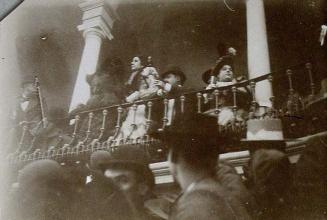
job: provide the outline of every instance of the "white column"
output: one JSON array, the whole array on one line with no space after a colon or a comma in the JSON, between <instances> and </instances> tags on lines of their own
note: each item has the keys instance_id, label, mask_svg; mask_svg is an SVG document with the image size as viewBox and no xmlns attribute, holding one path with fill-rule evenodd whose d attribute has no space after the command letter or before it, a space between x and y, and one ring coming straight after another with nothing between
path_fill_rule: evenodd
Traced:
<instances>
[{"instance_id":1,"label":"white column","mask_svg":"<svg viewBox=\"0 0 327 220\"><path fill-rule=\"evenodd\" d=\"M77 77L75 84L70 106L70 111L76 108L80 104L86 104L86 103L90 96L90 90L89 86L86 81L86 76L89 74L93 74L96 72L100 53L101 49L102 40L108 38L109 40L113 39L111 32L114 20L117 19L117 15L116 10L118 6L111 3L111 5L106 4L104 0L87 0L79 5L83 13L83 23L77 27L79 31L82 31L85 40L85 44L81 60Z\"/></svg>"},{"instance_id":2,"label":"white column","mask_svg":"<svg viewBox=\"0 0 327 220\"><path fill-rule=\"evenodd\" d=\"M265 15L263 0L246 0L246 7L247 29L248 68L249 75L249 79L251 79L271 72L270 66L269 55L266 26ZM262 81L256 85L256 100L260 106L266 106L271 107L271 103L269 99L272 95L272 89L271 85L268 80L264 80L266 81Z\"/></svg>"},{"instance_id":3,"label":"white column","mask_svg":"<svg viewBox=\"0 0 327 220\"><path fill-rule=\"evenodd\" d=\"M70 106L70 110L72 110L82 103L85 104L90 96L90 90L89 86L86 81L87 74L92 74L96 71L99 58L100 51L103 37L105 37L101 31L95 28L91 28L84 31L85 44L80 64L78 73L77 78L75 82L74 90Z\"/></svg>"}]
</instances>

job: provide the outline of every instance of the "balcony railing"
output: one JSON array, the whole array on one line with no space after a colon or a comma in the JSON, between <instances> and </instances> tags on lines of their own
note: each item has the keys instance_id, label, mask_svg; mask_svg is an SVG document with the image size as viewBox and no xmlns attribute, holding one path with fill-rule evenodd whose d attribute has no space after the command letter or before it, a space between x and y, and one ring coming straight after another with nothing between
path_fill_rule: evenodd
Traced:
<instances>
[{"instance_id":1,"label":"balcony railing","mask_svg":"<svg viewBox=\"0 0 327 220\"><path fill-rule=\"evenodd\" d=\"M29 126L28 122L22 125L22 133L18 148L15 152L8 155L8 159L10 163L15 164L27 163L31 161L48 158L63 162L72 161L77 162L89 159L89 155L94 151L103 150L111 151L122 145L137 145L145 148L155 161L166 152L160 142L152 137L148 134L149 130L155 125L157 129L164 130L174 119L169 117L169 100L175 99L174 111L179 114L184 114L188 111L193 111L198 113L202 113L209 107L216 116L218 130L226 135L232 135L238 140L245 138L246 126L246 121L242 121L238 120L236 115L239 108L239 102L242 101L238 96L238 88L248 88L250 102L247 110L249 119L280 118L288 119L287 126L288 131L294 127L294 134L300 126L297 121L291 119L298 114L306 110L306 106L315 99L316 91L316 86L313 79L312 66L309 62L288 67L286 70L269 73L256 78L239 82L231 85L204 90L202 89L183 93L177 97L168 95L164 97L153 98L145 100L140 100L133 103L126 103L109 106L83 111L73 113L68 117L75 122L71 127L70 141L67 143L63 143L58 146L49 146L48 150L35 149L34 142L34 138L27 143ZM287 76L288 84L288 96L286 100L276 102L276 97L270 97L272 106L266 109L266 113L262 115L256 114L258 106L255 96L256 83L267 79L272 84L279 81ZM293 77L299 69L305 70L309 78L308 86L310 91L305 98L300 97L294 88ZM230 123L223 125L219 125L219 113L223 107L221 101L221 95L227 91L231 94L230 107L234 116ZM138 106L144 106L145 133L139 136L131 138L137 129L137 116ZM133 115L130 134L125 137L120 137L124 115L129 111ZM204 104L205 98L207 96L207 104ZM229 152L233 148L226 148ZM285 107L280 103L286 103ZM159 113L160 119L157 120Z\"/></svg>"}]
</instances>

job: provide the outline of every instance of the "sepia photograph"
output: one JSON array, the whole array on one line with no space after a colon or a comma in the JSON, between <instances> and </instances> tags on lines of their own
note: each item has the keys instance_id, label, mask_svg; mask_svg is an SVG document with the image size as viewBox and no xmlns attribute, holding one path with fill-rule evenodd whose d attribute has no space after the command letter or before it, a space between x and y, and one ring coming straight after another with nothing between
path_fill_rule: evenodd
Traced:
<instances>
[{"instance_id":1,"label":"sepia photograph","mask_svg":"<svg viewBox=\"0 0 327 220\"><path fill-rule=\"evenodd\" d=\"M327 220L327 0L0 0L0 220L251 220Z\"/></svg>"}]
</instances>

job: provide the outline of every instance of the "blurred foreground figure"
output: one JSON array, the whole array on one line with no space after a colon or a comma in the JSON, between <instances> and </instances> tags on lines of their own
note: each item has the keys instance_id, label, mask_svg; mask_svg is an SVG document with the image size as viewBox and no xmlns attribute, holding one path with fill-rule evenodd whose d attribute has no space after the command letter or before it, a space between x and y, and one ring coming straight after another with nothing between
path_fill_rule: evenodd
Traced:
<instances>
[{"instance_id":1,"label":"blurred foreground figure","mask_svg":"<svg viewBox=\"0 0 327 220\"><path fill-rule=\"evenodd\" d=\"M15 186L15 191L11 192L13 206L11 207L10 214L8 219L23 220L66 220L69 212L69 194L64 175L63 170L57 162L50 160L39 160L26 165L23 169L19 171L18 182Z\"/></svg>"},{"instance_id":2,"label":"blurred foreground figure","mask_svg":"<svg viewBox=\"0 0 327 220\"><path fill-rule=\"evenodd\" d=\"M105 177L101 169L100 165L109 161L111 157L110 153L108 151L100 150L91 154L89 167L91 171L90 175L87 178L87 182L85 188L85 207L87 207L88 217L84 219L94 220L93 219L101 220L114 219L110 215L112 201L110 199L116 189L111 180Z\"/></svg>"},{"instance_id":3,"label":"blurred foreground figure","mask_svg":"<svg viewBox=\"0 0 327 220\"><path fill-rule=\"evenodd\" d=\"M148 166L147 156L144 150L136 146L121 146L110 153L110 158L99 163L98 164L101 168L105 177L111 180L115 188L113 194L107 199L108 209L108 219L122 220L129 219L137 220L160 219L160 218L153 216L144 206L145 201L153 196L151 192L154 186L154 177Z\"/></svg>"},{"instance_id":4,"label":"blurred foreground figure","mask_svg":"<svg viewBox=\"0 0 327 220\"><path fill-rule=\"evenodd\" d=\"M254 197L249 191L244 184L242 178L236 171L234 167L227 161L223 160L219 160L218 163L216 170L216 177L219 183L229 191L231 195L238 199L241 203L247 210L249 214L253 217L257 216L257 214L258 208Z\"/></svg>"},{"instance_id":5,"label":"blurred foreground figure","mask_svg":"<svg viewBox=\"0 0 327 220\"><path fill-rule=\"evenodd\" d=\"M327 147L327 135L325 134L324 136L320 136L312 138L308 141L307 145L298 162L296 166L294 181L294 209L295 219L327 219Z\"/></svg>"},{"instance_id":6,"label":"blurred foreground figure","mask_svg":"<svg viewBox=\"0 0 327 220\"><path fill-rule=\"evenodd\" d=\"M223 138L216 136L219 134L215 120L208 116L191 114L188 118L185 114L182 119L178 120L170 127L160 134L155 134L167 144L169 148L168 160L170 165L170 170L173 176L182 189L182 193L172 206L169 219L176 220L196 219L197 220L223 219L229 220L238 219L250 219L246 209L237 198L231 195L229 191L222 186L215 177L218 154L218 150L217 146Z\"/></svg>"},{"instance_id":7,"label":"blurred foreground figure","mask_svg":"<svg viewBox=\"0 0 327 220\"><path fill-rule=\"evenodd\" d=\"M289 210L290 198L290 192L292 181L291 165L286 154L278 150L272 149L260 149L254 152L250 160L248 169L246 173L248 180L248 187L254 196L259 207L258 213L256 215L256 219L286 219L290 217L291 211Z\"/></svg>"}]
</instances>

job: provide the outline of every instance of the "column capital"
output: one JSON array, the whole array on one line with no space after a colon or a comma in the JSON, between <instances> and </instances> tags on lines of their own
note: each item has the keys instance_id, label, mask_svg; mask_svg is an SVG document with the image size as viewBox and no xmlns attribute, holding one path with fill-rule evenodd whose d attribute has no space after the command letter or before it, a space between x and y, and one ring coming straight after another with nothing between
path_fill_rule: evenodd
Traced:
<instances>
[{"instance_id":1,"label":"column capital","mask_svg":"<svg viewBox=\"0 0 327 220\"><path fill-rule=\"evenodd\" d=\"M83 30L83 37L86 38L89 36L94 35L92 36L97 36L103 39L106 37L106 34L102 31L103 30L97 27L89 27L91 28L87 28Z\"/></svg>"},{"instance_id":2,"label":"column capital","mask_svg":"<svg viewBox=\"0 0 327 220\"><path fill-rule=\"evenodd\" d=\"M119 18L115 10L110 6L103 0L87 0L87 1L81 3L79 6L83 12L83 16L82 19L83 23L77 27L79 31L83 31L84 32L89 29L94 28L101 30L105 36L106 37L110 40L113 39L113 35L111 33L112 27L115 20Z\"/></svg>"}]
</instances>

